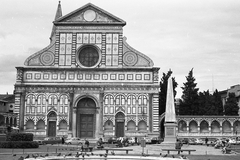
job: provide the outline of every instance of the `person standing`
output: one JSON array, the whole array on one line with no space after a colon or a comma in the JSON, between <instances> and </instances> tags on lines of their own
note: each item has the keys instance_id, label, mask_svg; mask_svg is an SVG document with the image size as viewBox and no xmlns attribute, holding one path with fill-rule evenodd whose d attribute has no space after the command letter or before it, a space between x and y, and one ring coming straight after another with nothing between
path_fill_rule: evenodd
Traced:
<instances>
[{"instance_id":1,"label":"person standing","mask_svg":"<svg viewBox=\"0 0 240 160\"><path fill-rule=\"evenodd\" d=\"M180 154L180 149L181 151L182 144L178 138L177 141L175 144L175 150L176 148L178 150L178 154Z\"/></svg>"},{"instance_id":2,"label":"person standing","mask_svg":"<svg viewBox=\"0 0 240 160\"><path fill-rule=\"evenodd\" d=\"M208 147L208 138L206 136L205 141L205 143Z\"/></svg>"},{"instance_id":3,"label":"person standing","mask_svg":"<svg viewBox=\"0 0 240 160\"><path fill-rule=\"evenodd\" d=\"M62 144L66 143L65 142L64 135L62 138Z\"/></svg>"}]
</instances>

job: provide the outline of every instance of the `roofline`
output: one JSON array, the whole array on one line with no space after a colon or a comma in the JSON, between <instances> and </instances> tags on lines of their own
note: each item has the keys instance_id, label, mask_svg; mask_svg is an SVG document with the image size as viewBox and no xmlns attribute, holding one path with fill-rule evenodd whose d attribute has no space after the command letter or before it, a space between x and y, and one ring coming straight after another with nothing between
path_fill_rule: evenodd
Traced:
<instances>
[{"instance_id":1,"label":"roofline","mask_svg":"<svg viewBox=\"0 0 240 160\"><path fill-rule=\"evenodd\" d=\"M69 17L69 16L74 14L83 9L89 6L90 6L99 10L105 14L109 15L110 16L118 21L120 21L119 24L124 25L122 26L126 25L126 22L123 20L110 13L103 9L98 7L99 6L96 6L91 3L87 3L87 4L67 14L54 21L53 23L57 25L58 23L62 23L60 21L64 19ZM105 23L109 25L109 24L113 24L111 23ZM67 23L70 24L72 23Z\"/></svg>"},{"instance_id":2,"label":"roofline","mask_svg":"<svg viewBox=\"0 0 240 160\"><path fill-rule=\"evenodd\" d=\"M25 67L15 67L16 69L31 70L35 70L39 71L39 69L44 70L64 70L75 71L73 70L81 71L79 70L84 71L104 71L108 70L109 72L109 70L114 71L127 71L132 70L130 71L137 70L158 70L161 68L159 67L148 67L150 68L145 67L127 68L76 68L78 67L74 68L66 68L58 67L52 66L54 67L45 66L47 67L39 66L30 66Z\"/></svg>"},{"instance_id":3,"label":"roofline","mask_svg":"<svg viewBox=\"0 0 240 160\"><path fill-rule=\"evenodd\" d=\"M86 26L87 24L88 26L95 25L93 26L100 25L104 25L108 26L110 25L114 26L116 25L125 26L126 24L126 22L122 23L123 22L114 22L110 23L104 22L58 22L54 21L54 23L53 21L54 25L58 26L61 25L82 25Z\"/></svg>"}]
</instances>

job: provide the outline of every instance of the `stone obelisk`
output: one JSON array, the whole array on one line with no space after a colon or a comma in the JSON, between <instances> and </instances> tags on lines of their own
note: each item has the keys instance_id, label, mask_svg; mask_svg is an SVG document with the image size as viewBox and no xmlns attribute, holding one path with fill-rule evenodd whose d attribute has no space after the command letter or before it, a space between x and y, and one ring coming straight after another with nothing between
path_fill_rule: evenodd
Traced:
<instances>
[{"instance_id":1,"label":"stone obelisk","mask_svg":"<svg viewBox=\"0 0 240 160\"><path fill-rule=\"evenodd\" d=\"M165 120L164 126L165 128L165 134L164 143L168 143L173 144L171 143L176 143L176 129L177 125L175 109L174 100L173 85L171 75L168 79L167 92L166 103Z\"/></svg>"}]
</instances>

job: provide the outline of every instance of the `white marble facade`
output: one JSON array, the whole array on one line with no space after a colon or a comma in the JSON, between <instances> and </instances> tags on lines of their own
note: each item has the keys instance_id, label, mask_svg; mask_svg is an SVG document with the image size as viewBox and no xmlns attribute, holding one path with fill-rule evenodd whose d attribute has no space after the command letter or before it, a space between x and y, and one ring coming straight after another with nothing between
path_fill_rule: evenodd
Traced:
<instances>
[{"instance_id":1,"label":"white marble facade","mask_svg":"<svg viewBox=\"0 0 240 160\"><path fill-rule=\"evenodd\" d=\"M49 46L31 55L26 59L24 67L17 67L17 77L15 87L15 113L19 114L17 121L19 127L21 131L30 132L39 137L54 136L72 136L92 138L119 136L152 136L159 135L158 97L159 85L158 73L159 68L155 67L152 60L144 54L136 50L126 43L126 39L123 35L123 26L125 26L126 22L102 9L90 3L62 17L61 8L61 4L59 4L50 39L51 39Z\"/></svg>"}]
</instances>

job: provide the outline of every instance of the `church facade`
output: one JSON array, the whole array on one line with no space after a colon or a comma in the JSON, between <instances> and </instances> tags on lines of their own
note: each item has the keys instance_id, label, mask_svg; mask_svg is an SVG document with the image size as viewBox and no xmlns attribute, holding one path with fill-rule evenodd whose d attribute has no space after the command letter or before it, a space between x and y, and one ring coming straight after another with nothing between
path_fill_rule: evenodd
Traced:
<instances>
[{"instance_id":1,"label":"church facade","mask_svg":"<svg viewBox=\"0 0 240 160\"><path fill-rule=\"evenodd\" d=\"M123 20L90 3L85 5L66 15L62 16L61 4L59 2L50 38L50 44L45 48L33 54L27 58L23 67L16 67L17 71L17 76L15 86L15 107L14 112L19 115L17 119L17 123L21 131L32 133L37 137L62 136L70 136L83 138L116 137L128 136L126 137L159 136L159 111L158 107L159 77L159 68L154 66L153 61L148 57L130 46L123 35L123 27L127 24Z\"/></svg>"}]
</instances>

